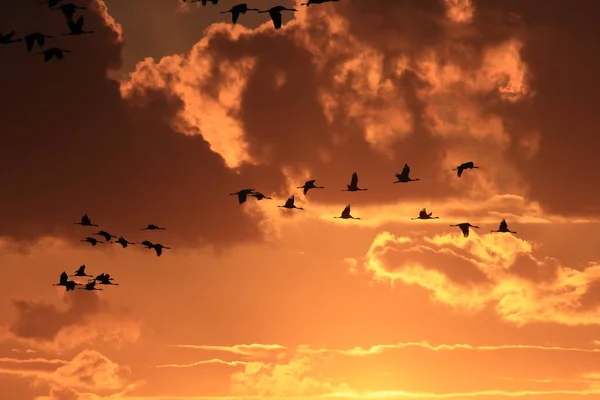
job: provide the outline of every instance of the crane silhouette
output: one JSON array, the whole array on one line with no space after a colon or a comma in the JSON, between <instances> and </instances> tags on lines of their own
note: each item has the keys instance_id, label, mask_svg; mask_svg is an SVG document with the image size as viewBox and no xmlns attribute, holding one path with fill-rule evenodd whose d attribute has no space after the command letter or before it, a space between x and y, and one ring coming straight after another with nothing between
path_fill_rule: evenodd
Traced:
<instances>
[{"instance_id":1,"label":"crane silhouette","mask_svg":"<svg viewBox=\"0 0 600 400\"><path fill-rule=\"evenodd\" d=\"M87 31L83 30L84 18L84 16L80 16L77 21L74 21L69 19L67 22L68 27L70 31L69 33L63 34L64 35L78 35L94 33L94 31Z\"/></svg>"},{"instance_id":2,"label":"crane silhouette","mask_svg":"<svg viewBox=\"0 0 600 400\"><path fill-rule=\"evenodd\" d=\"M14 36L16 32L14 31L12 31L4 35L0 33L0 44L8 44L20 42L23 40L19 38L17 39L13 39Z\"/></svg>"},{"instance_id":3,"label":"crane silhouette","mask_svg":"<svg viewBox=\"0 0 600 400\"><path fill-rule=\"evenodd\" d=\"M135 243L134 242L130 242L125 239L125 238L121 236L114 242L112 243L117 243L119 244L124 248L128 247L128 245L135 245Z\"/></svg>"},{"instance_id":4,"label":"crane silhouette","mask_svg":"<svg viewBox=\"0 0 600 400\"><path fill-rule=\"evenodd\" d=\"M86 264L82 265L76 270L72 276L85 277L94 277L91 275L89 275L85 273Z\"/></svg>"},{"instance_id":5,"label":"crane silhouette","mask_svg":"<svg viewBox=\"0 0 600 400\"><path fill-rule=\"evenodd\" d=\"M73 224L76 224L84 226L91 226L98 227L99 225L91 223L91 220L87 214L84 214L81 218L80 222L76 222Z\"/></svg>"},{"instance_id":6,"label":"crane silhouette","mask_svg":"<svg viewBox=\"0 0 600 400\"><path fill-rule=\"evenodd\" d=\"M117 237L103 230L101 230L97 232L92 235L102 236L105 240L106 242L110 242L110 239L113 238L117 238Z\"/></svg>"},{"instance_id":7,"label":"crane silhouette","mask_svg":"<svg viewBox=\"0 0 600 400\"><path fill-rule=\"evenodd\" d=\"M100 281L104 280L107 275L109 280L113 280L114 279L110 277L110 275L103 273L101 273L92 280L95 281Z\"/></svg>"},{"instance_id":8,"label":"crane silhouette","mask_svg":"<svg viewBox=\"0 0 600 400\"><path fill-rule=\"evenodd\" d=\"M267 10L259 11L257 12L260 13L269 13L270 17L272 20L275 29L277 30L281 28L282 24L282 16L281 12L284 11L294 11L294 12L298 11L298 10L291 8L292 9L282 6L276 6Z\"/></svg>"},{"instance_id":9,"label":"crane silhouette","mask_svg":"<svg viewBox=\"0 0 600 400\"><path fill-rule=\"evenodd\" d=\"M455 227L459 227L462 232L464 237L468 237L470 232L469 228L475 228L479 229L479 227L477 226L472 225L469 223L461 223L457 224L450 225L448 226Z\"/></svg>"},{"instance_id":10,"label":"crane silhouette","mask_svg":"<svg viewBox=\"0 0 600 400\"><path fill-rule=\"evenodd\" d=\"M255 197L257 200L268 199L272 199L272 198L267 196L260 192L253 192L248 195Z\"/></svg>"},{"instance_id":11,"label":"crane silhouette","mask_svg":"<svg viewBox=\"0 0 600 400\"><path fill-rule=\"evenodd\" d=\"M92 280L88 282L87 282L83 288L79 288L79 289L84 290L104 290L100 288L96 288L96 280Z\"/></svg>"},{"instance_id":12,"label":"crane silhouette","mask_svg":"<svg viewBox=\"0 0 600 400\"><path fill-rule=\"evenodd\" d=\"M84 239L80 240L82 242L87 242L91 244L92 246L96 246L98 243L102 244L105 242L100 241L95 238L89 236Z\"/></svg>"},{"instance_id":13,"label":"crane silhouette","mask_svg":"<svg viewBox=\"0 0 600 400\"><path fill-rule=\"evenodd\" d=\"M165 230L165 228L160 227L156 226L158 225L148 224L147 227L139 229L142 230Z\"/></svg>"},{"instance_id":14,"label":"crane silhouette","mask_svg":"<svg viewBox=\"0 0 600 400\"><path fill-rule=\"evenodd\" d=\"M92 282L97 283L103 285L114 285L116 286L120 284L110 282L114 279L110 277L110 274L102 274L98 280L97 278Z\"/></svg>"},{"instance_id":15,"label":"crane silhouette","mask_svg":"<svg viewBox=\"0 0 600 400\"><path fill-rule=\"evenodd\" d=\"M43 51L37 54L43 54L44 56L44 62L48 62L54 58L58 60L63 60L64 58L64 53L71 53L71 51L69 50L61 49L57 47L53 47L51 48Z\"/></svg>"},{"instance_id":16,"label":"crane silhouette","mask_svg":"<svg viewBox=\"0 0 600 400\"><path fill-rule=\"evenodd\" d=\"M247 196L254 192L255 190L255 188L251 188L253 189L243 189L239 191L234 193L230 193L230 195L237 195L238 199L238 201L240 205L246 202Z\"/></svg>"},{"instance_id":17,"label":"crane silhouette","mask_svg":"<svg viewBox=\"0 0 600 400\"><path fill-rule=\"evenodd\" d=\"M231 13L232 15L232 24L236 24L238 19L241 14L244 14L249 11L260 11L259 9L253 8L249 8L247 4L245 3L241 3L232 7L230 10L221 12L222 14L227 13Z\"/></svg>"},{"instance_id":18,"label":"crane silhouette","mask_svg":"<svg viewBox=\"0 0 600 400\"><path fill-rule=\"evenodd\" d=\"M147 240L145 240L139 243L141 244L145 247L149 249L152 249L154 245L151 241Z\"/></svg>"},{"instance_id":19,"label":"crane silhouette","mask_svg":"<svg viewBox=\"0 0 600 400\"><path fill-rule=\"evenodd\" d=\"M35 32L25 36L24 38L28 52L31 52L35 44L37 44L40 48L44 46L46 42L46 39L51 39L54 37L52 36L43 34L39 32Z\"/></svg>"},{"instance_id":20,"label":"crane silhouette","mask_svg":"<svg viewBox=\"0 0 600 400\"><path fill-rule=\"evenodd\" d=\"M451 170L456 170L457 172L457 176L460 178L462 175L464 170L468 169L479 168L479 167L474 165L474 162L471 161L463 163L462 164Z\"/></svg>"},{"instance_id":21,"label":"crane silhouette","mask_svg":"<svg viewBox=\"0 0 600 400\"><path fill-rule=\"evenodd\" d=\"M419 181L420 179L421 178L416 178L412 179L409 177L410 171L408 164L405 164L401 173L394 174L398 180L392 183L405 183L413 181Z\"/></svg>"},{"instance_id":22,"label":"crane silhouette","mask_svg":"<svg viewBox=\"0 0 600 400\"><path fill-rule=\"evenodd\" d=\"M501 219L503 220L500 222L498 230L491 230L491 232L508 233L518 234L517 233L517 232L509 230L508 225L505 219Z\"/></svg>"},{"instance_id":23,"label":"crane silhouette","mask_svg":"<svg viewBox=\"0 0 600 400\"><path fill-rule=\"evenodd\" d=\"M171 249L171 248L158 243L157 244L153 244L150 248L154 249L156 253L156 255L160 257L162 254L163 253L163 249Z\"/></svg>"},{"instance_id":24,"label":"crane silhouette","mask_svg":"<svg viewBox=\"0 0 600 400\"><path fill-rule=\"evenodd\" d=\"M355 219L360 220L360 218L351 216L351 206L349 205L347 205L344 209L339 217L334 217L332 218L349 219Z\"/></svg>"},{"instance_id":25,"label":"crane silhouette","mask_svg":"<svg viewBox=\"0 0 600 400\"><path fill-rule=\"evenodd\" d=\"M55 286L64 286L66 289L66 291L71 291L75 289L75 286L80 285L74 281L70 280L68 280L68 276L66 272L64 270L60 275L59 279L59 283L55 284L52 285Z\"/></svg>"},{"instance_id":26,"label":"crane silhouette","mask_svg":"<svg viewBox=\"0 0 600 400\"><path fill-rule=\"evenodd\" d=\"M295 202L295 197L293 194L292 196L288 198L284 205L280 205L277 207L280 207L288 209L293 209L304 210L303 208L299 207L298 207L294 204Z\"/></svg>"},{"instance_id":27,"label":"crane silhouette","mask_svg":"<svg viewBox=\"0 0 600 400\"><path fill-rule=\"evenodd\" d=\"M421 219L425 220L430 219L436 219L440 218L438 216L434 217L432 217L432 212L428 213L427 214L426 208L424 208L419 212L419 216L414 218L411 218L412 220Z\"/></svg>"},{"instance_id":28,"label":"crane silhouette","mask_svg":"<svg viewBox=\"0 0 600 400\"><path fill-rule=\"evenodd\" d=\"M71 21L72 21L74 15L77 9L78 10L84 10L87 8L85 7L78 6L72 3L61 4L58 8L53 8L54 10L58 10L62 11L64 15L67 20L67 23Z\"/></svg>"},{"instance_id":29,"label":"crane silhouette","mask_svg":"<svg viewBox=\"0 0 600 400\"><path fill-rule=\"evenodd\" d=\"M310 189L314 189L325 188L322 186L316 186L315 183L316 180L309 180L305 182L303 186L296 187L303 189L303 194L306 195L309 191Z\"/></svg>"},{"instance_id":30,"label":"crane silhouette","mask_svg":"<svg viewBox=\"0 0 600 400\"><path fill-rule=\"evenodd\" d=\"M358 180L359 180L358 176L356 172L353 172L350 184L347 185L347 189L343 189L342 191L347 191L351 192L360 191L365 191L369 189L363 189L358 187Z\"/></svg>"},{"instance_id":31,"label":"crane silhouette","mask_svg":"<svg viewBox=\"0 0 600 400\"><path fill-rule=\"evenodd\" d=\"M301 6L309 6L312 4L321 4L329 2L337 2L340 0L309 0L305 3L301 3Z\"/></svg>"}]
</instances>

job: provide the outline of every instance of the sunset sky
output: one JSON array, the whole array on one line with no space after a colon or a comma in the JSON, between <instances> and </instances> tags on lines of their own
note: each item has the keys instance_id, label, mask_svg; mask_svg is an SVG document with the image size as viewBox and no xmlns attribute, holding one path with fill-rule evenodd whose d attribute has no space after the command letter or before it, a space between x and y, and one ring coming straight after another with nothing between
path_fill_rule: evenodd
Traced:
<instances>
[{"instance_id":1,"label":"sunset sky","mask_svg":"<svg viewBox=\"0 0 600 400\"><path fill-rule=\"evenodd\" d=\"M53 36L45 46L70 50L62 61L45 62L39 47L28 53L24 42L0 46L0 400L386 399L565 400L600 399L600 233L599 138L600 4L597 0L403 0L348 0L304 7L299 0L248 0L248 6L264 9L281 4L299 11L284 13L284 27L275 31L267 14L246 13L235 26L226 11L239 1L220 0L218 5L161 0L74 0L93 34L69 37L63 14L36 0L0 1L0 34L15 30L17 38L36 31ZM160 257L144 247L79 242L98 229L74 225L86 213L104 230L132 241L150 240L171 247ZM119 285L95 292L53 286L63 270L71 274L84 263L89 274L109 273ZM251 187L273 198L239 204L230 193ZM417 182L391 184L406 162ZM365 192L342 192L356 170ZM452 168L471 159L479 167L458 178ZM478 225L467 239L451 224L463 222ZM292 193L304 211L278 208ZM303 193L298 187L310 178L326 188ZM334 219L348 203L358 220ZM515 234L491 233L504 217ZM412 220L424 206L440 219ZM148 223L167 228L163 231L140 231Z\"/></svg>"}]
</instances>

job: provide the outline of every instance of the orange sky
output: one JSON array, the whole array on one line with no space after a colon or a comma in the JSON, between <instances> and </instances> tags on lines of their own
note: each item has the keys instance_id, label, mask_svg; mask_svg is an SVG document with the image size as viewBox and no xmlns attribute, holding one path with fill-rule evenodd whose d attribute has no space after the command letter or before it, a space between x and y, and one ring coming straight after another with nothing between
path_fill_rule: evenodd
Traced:
<instances>
[{"instance_id":1,"label":"orange sky","mask_svg":"<svg viewBox=\"0 0 600 400\"><path fill-rule=\"evenodd\" d=\"M60 62L44 63L41 55L27 54L24 43L0 46L0 267L0 383L2 400L383 399L526 399L545 400L600 399L600 256L598 252L600 209L594 172L600 170L597 105L600 31L595 28L600 7L595 0L581 0L570 6L561 0L344 0L307 9L294 1L256 0L253 5L263 9L279 4L300 9L276 32L265 14L243 14L237 27L222 13L237 2L221 0L219 6L138 0L80 0L91 35L66 38L62 15L30 0L3 4L0 19L3 34L14 29L18 36L35 31L55 35L49 43L72 51ZM171 247L160 258L144 248L79 243L91 230L74 224L85 212L106 231L137 241L149 239ZM110 273L120 285L97 292L52 287L62 270L72 273L83 263L91 274ZM238 204L231 192L251 186L274 198ZM391 184L406 162L419 182ZM470 159L482 167L457 178L451 168ZM341 192L355 170L367 192ZM309 178L326 187L304 197L296 188ZM449 225L467 221L481 227L466 238ZM334 219L349 202L360 221ZM293 192L303 212L278 209ZM490 233L504 217L516 235ZM423 206L441 219L412 222ZM167 227L166 231L140 232L149 223Z\"/></svg>"}]
</instances>

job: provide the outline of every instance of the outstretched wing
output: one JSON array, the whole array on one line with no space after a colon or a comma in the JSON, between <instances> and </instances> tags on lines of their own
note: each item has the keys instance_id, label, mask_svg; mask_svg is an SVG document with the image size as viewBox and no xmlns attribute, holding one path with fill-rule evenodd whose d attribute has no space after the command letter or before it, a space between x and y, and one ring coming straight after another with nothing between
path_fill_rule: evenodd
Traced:
<instances>
[{"instance_id":1,"label":"outstretched wing","mask_svg":"<svg viewBox=\"0 0 600 400\"><path fill-rule=\"evenodd\" d=\"M350 215L351 210L351 206L349 205L347 205L342 212L341 216L344 217L349 217Z\"/></svg>"},{"instance_id":2,"label":"outstretched wing","mask_svg":"<svg viewBox=\"0 0 600 400\"><path fill-rule=\"evenodd\" d=\"M285 207L292 207L294 204L295 198L293 194L292 196L288 198L285 204Z\"/></svg>"},{"instance_id":3,"label":"outstretched wing","mask_svg":"<svg viewBox=\"0 0 600 400\"><path fill-rule=\"evenodd\" d=\"M68 277L67 273L63 271L60 276L59 281L59 285L66 285L67 280L68 282Z\"/></svg>"},{"instance_id":4,"label":"outstretched wing","mask_svg":"<svg viewBox=\"0 0 600 400\"><path fill-rule=\"evenodd\" d=\"M355 171L352 175L351 181L350 185L353 186L357 186L358 182L358 176L356 172Z\"/></svg>"},{"instance_id":5,"label":"outstretched wing","mask_svg":"<svg viewBox=\"0 0 600 400\"><path fill-rule=\"evenodd\" d=\"M410 169L408 165L406 163L401 173L401 175L408 177L409 173L410 173Z\"/></svg>"},{"instance_id":6,"label":"outstretched wing","mask_svg":"<svg viewBox=\"0 0 600 400\"><path fill-rule=\"evenodd\" d=\"M83 15L79 17L76 23L77 27L81 29L82 28L83 28L84 21L84 17Z\"/></svg>"},{"instance_id":7,"label":"outstretched wing","mask_svg":"<svg viewBox=\"0 0 600 400\"><path fill-rule=\"evenodd\" d=\"M84 214L81 219L81 223L84 224L89 224L91 221L87 214Z\"/></svg>"},{"instance_id":8,"label":"outstretched wing","mask_svg":"<svg viewBox=\"0 0 600 400\"><path fill-rule=\"evenodd\" d=\"M238 19L240 15L240 14L239 10L235 9L235 6L232 10L232 23L235 24L236 24Z\"/></svg>"},{"instance_id":9,"label":"outstretched wing","mask_svg":"<svg viewBox=\"0 0 600 400\"><path fill-rule=\"evenodd\" d=\"M465 238L469 236L470 229L469 231L469 226L465 224L464 224L459 225L459 226Z\"/></svg>"},{"instance_id":10,"label":"outstretched wing","mask_svg":"<svg viewBox=\"0 0 600 400\"><path fill-rule=\"evenodd\" d=\"M419 213L419 217L422 218L426 217L428 216L426 210L426 208L423 208Z\"/></svg>"},{"instance_id":11,"label":"outstretched wing","mask_svg":"<svg viewBox=\"0 0 600 400\"><path fill-rule=\"evenodd\" d=\"M460 178L463 172L463 167L461 166L460 165L457 169L457 176Z\"/></svg>"},{"instance_id":12,"label":"outstretched wing","mask_svg":"<svg viewBox=\"0 0 600 400\"><path fill-rule=\"evenodd\" d=\"M25 37L26 47L27 45L27 51L30 52L33 48L35 41L35 37L31 35L29 35Z\"/></svg>"},{"instance_id":13,"label":"outstretched wing","mask_svg":"<svg viewBox=\"0 0 600 400\"><path fill-rule=\"evenodd\" d=\"M280 29L282 25L282 16L280 12L278 11L270 10L269 13L273 23L275 29Z\"/></svg>"},{"instance_id":14,"label":"outstretched wing","mask_svg":"<svg viewBox=\"0 0 600 400\"><path fill-rule=\"evenodd\" d=\"M508 228L507 222L506 222L504 218L500 223L499 228L500 231L507 230Z\"/></svg>"}]
</instances>

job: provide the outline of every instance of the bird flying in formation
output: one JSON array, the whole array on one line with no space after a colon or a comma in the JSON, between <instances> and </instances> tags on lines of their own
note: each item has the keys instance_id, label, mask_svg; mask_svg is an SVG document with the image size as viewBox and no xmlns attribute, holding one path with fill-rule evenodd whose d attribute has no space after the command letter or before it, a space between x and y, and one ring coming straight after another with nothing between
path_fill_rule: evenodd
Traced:
<instances>
[{"instance_id":1,"label":"bird flying in formation","mask_svg":"<svg viewBox=\"0 0 600 400\"><path fill-rule=\"evenodd\" d=\"M238 201L240 205L246 202L247 196L254 192L255 189L253 188L251 189L243 189L237 192L229 194L232 195L237 195L238 199Z\"/></svg>"},{"instance_id":2,"label":"bird flying in formation","mask_svg":"<svg viewBox=\"0 0 600 400\"><path fill-rule=\"evenodd\" d=\"M479 167L474 165L474 162L471 161L463 163L462 164L451 170L456 170L457 172L457 176L460 178L462 175L464 170L468 169L479 168Z\"/></svg>"},{"instance_id":3,"label":"bird flying in formation","mask_svg":"<svg viewBox=\"0 0 600 400\"><path fill-rule=\"evenodd\" d=\"M457 224L451 225L448 226L455 227L459 227L462 232L464 237L468 237L470 232L469 228L475 228L479 229L479 227L477 226L472 225L469 223L461 223Z\"/></svg>"},{"instance_id":4,"label":"bird flying in formation","mask_svg":"<svg viewBox=\"0 0 600 400\"><path fill-rule=\"evenodd\" d=\"M321 4L329 2L336 2L340 0L309 0L305 3L301 3L301 6L309 6L312 4Z\"/></svg>"},{"instance_id":5,"label":"bird flying in formation","mask_svg":"<svg viewBox=\"0 0 600 400\"><path fill-rule=\"evenodd\" d=\"M419 219L425 219L423 220L432 219L436 219L440 218L437 216L433 217L432 214L432 212L428 213L427 214L426 208L424 208L419 212L419 216L417 217L411 218L412 220Z\"/></svg>"},{"instance_id":6,"label":"bird flying in formation","mask_svg":"<svg viewBox=\"0 0 600 400\"><path fill-rule=\"evenodd\" d=\"M359 220L361 219L357 217L353 217L351 214L351 206L349 205L347 205L344 209L339 217L336 216L332 218L349 219L355 219Z\"/></svg>"},{"instance_id":7,"label":"bird flying in formation","mask_svg":"<svg viewBox=\"0 0 600 400\"><path fill-rule=\"evenodd\" d=\"M518 234L517 233L517 232L509 230L508 225L505 219L501 219L503 220L500 222L498 230L491 230L491 232L508 233Z\"/></svg>"},{"instance_id":8,"label":"bird flying in formation","mask_svg":"<svg viewBox=\"0 0 600 400\"><path fill-rule=\"evenodd\" d=\"M84 277L94 277L91 275L89 275L85 273L86 264L82 265L75 271L73 276Z\"/></svg>"},{"instance_id":9,"label":"bird flying in formation","mask_svg":"<svg viewBox=\"0 0 600 400\"><path fill-rule=\"evenodd\" d=\"M316 186L315 183L316 180L307 180L303 186L296 187L299 189L302 188L303 190L303 194L306 195L310 189L316 189L325 188L322 186Z\"/></svg>"},{"instance_id":10,"label":"bird flying in formation","mask_svg":"<svg viewBox=\"0 0 600 400\"><path fill-rule=\"evenodd\" d=\"M278 207L286 208L289 209L293 209L304 210L304 209L295 205L295 197L293 194L292 196L288 198L284 205L279 205Z\"/></svg>"},{"instance_id":11,"label":"bird flying in formation","mask_svg":"<svg viewBox=\"0 0 600 400\"><path fill-rule=\"evenodd\" d=\"M43 34L43 33L38 32L34 32L24 37L28 53L29 52L31 52L35 44L37 44L40 48L44 46L47 38L52 40L53 36Z\"/></svg>"},{"instance_id":12,"label":"bird flying in formation","mask_svg":"<svg viewBox=\"0 0 600 400\"><path fill-rule=\"evenodd\" d=\"M231 13L232 15L232 24L236 24L238 19L241 14L246 14L246 12L251 11L260 11L259 9L253 8L249 8L247 4L245 3L241 3L234 6L229 10L221 12L222 14L227 13Z\"/></svg>"},{"instance_id":13,"label":"bird flying in formation","mask_svg":"<svg viewBox=\"0 0 600 400\"><path fill-rule=\"evenodd\" d=\"M356 171L352 175L351 182L347 186L347 188L342 190L343 191L355 192L356 191L365 191L369 189L358 188L358 181L359 179Z\"/></svg>"},{"instance_id":14,"label":"bird flying in formation","mask_svg":"<svg viewBox=\"0 0 600 400\"><path fill-rule=\"evenodd\" d=\"M295 12L299 10L297 10L292 8L288 8L283 6L276 6L267 10L259 11L257 12L260 13L269 13L269 14L271 18L275 29L277 30L281 28L282 24L282 11L293 11Z\"/></svg>"},{"instance_id":15,"label":"bird flying in formation","mask_svg":"<svg viewBox=\"0 0 600 400\"><path fill-rule=\"evenodd\" d=\"M419 178L415 178L413 179L409 177L410 171L408 164L405 164L401 173L394 174L398 180L392 183L405 183L413 181L418 181L421 179Z\"/></svg>"},{"instance_id":16,"label":"bird flying in formation","mask_svg":"<svg viewBox=\"0 0 600 400\"><path fill-rule=\"evenodd\" d=\"M147 227L139 229L142 230L165 230L165 228L160 227L156 226L158 225L148 224Z\"/></svg>"}]
</instances>

